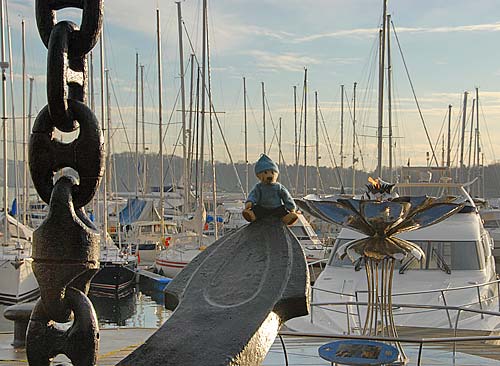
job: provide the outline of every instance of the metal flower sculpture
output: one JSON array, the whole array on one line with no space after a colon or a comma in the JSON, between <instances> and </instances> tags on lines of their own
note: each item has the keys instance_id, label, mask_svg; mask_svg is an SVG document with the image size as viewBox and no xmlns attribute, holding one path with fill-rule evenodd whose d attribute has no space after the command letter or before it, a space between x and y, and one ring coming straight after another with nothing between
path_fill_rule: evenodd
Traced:
<instances>
[{"instance_id":1,"label":"metal flower sculpture","mask_svg":"<svg viewBox=\"0 0 500 366\"><path fill-rule=\"evenodd\" d=\"M392 311L392 286L395 261L412 260L420 260L426 256L421 248L415 244L397 237L395 235L435 224L451 216L462 208L464 204L452 203L457 198L450 196L437 198L424 196L391 197L386 200L368 200L340 197L321 198L311 195L295 201L300 208L311 215L329 222L353 229L367 236L367 237L349 242L341 246L336 253L343 259L346 255L358 266L364 261L368 286L368 302L366 316L362 335L397 337ZM396 343L402 359L407 359L399 343Z\"/></svg>"}]
</instances>

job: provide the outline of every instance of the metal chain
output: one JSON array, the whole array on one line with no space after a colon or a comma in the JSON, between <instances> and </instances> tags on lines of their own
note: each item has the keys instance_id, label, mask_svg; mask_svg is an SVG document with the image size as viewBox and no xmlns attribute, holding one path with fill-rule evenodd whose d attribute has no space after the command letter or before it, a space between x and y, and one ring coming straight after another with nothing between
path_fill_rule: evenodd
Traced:
<instances>
[{"instance_id":1,"label":"metal chain","mask_svg":"<svg viewBox=\"0 0 500 366\"><path fill-rule=\"evenodd\" d=\"M48 49L47 64L47 95L48 103L40 112L35 121L29 143L29 166L35 188L42 199L49 204L49 213L46 219L33 235L33 269L40 287L41 296L32 312L27 335L27 357L30 365L43 366L49 365L52 358L58 354L64 354L70 358L74 365L91 366L96 364L98 347L99 329L94 309L86 295L92 278L99 269L99 232L86 215L83 207L90 202L98 188L104 171L104 140L96 116L85 104L87 75L86 54L95 46L102 28L103 0L36 0L36 16L38 29L42 40ZM73 7L84 10L80 27L69 21L56 22L56 10ZM70 143L63 143L54 137L55 129L65 132L79 131L78 137ZM63 175L54 183L56 172L69 167L78 172L78 178ZM54 322L69 322L73 318L73 323L68 330L63 331L54 326Z\"/></svg>"}]
</instances>

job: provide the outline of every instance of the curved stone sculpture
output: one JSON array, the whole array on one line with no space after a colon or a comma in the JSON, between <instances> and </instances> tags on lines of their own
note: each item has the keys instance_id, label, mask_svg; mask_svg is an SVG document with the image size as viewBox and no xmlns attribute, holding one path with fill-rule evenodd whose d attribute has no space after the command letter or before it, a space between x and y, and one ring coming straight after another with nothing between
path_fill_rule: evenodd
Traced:
<instances>
[{"instance_id":1,"label":"curved stone sculpture","mask_svg":"<svg viewBox=\"0 0 500 366\"><path fill-rule=\"evenodd\" d=\"M297 240L286 226L277 218L270 217L257 221L219 239L193 260L165 289L166 307L175 311L165 324L140 347L117 365L124 366L195 365L212 366L234 365L247 366L260 365L273 342L282 323L292 318L309 314L309 275L303 251Z\"/></svg>"}]
</instances>

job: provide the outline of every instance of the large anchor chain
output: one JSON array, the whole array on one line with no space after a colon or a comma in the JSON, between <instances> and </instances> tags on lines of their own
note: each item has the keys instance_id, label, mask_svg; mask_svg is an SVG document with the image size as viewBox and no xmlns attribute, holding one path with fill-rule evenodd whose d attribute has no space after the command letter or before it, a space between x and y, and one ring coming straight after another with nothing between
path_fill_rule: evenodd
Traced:
<instances>
[{"instance_id":1,"label":"large anchor chain","mask_svg":"<svg viewBox=\"0 0 500 366\"><path fill-rule=\"evenodd\" d=\"M97 358L99 331L96 315L91 303L85 294L88 290L89 282L99 267L99 233L89 222L81 208L75 211L72 196L72 190L75 185L74 179L62 176L57 182L52 193L48 217L34 233L33 246L34 271L41 290L41 296L32 312L27 335L27 356L30 365L49 366L51 358L61 353L66 354L72 361L74 365L95 365ZM54 322L68 322L74 316L74 321L71 327L65 331L58 329Z\"/></svg>"},{"instance_id":2,"label":"large anchor chain","mask_svg":"<svg viewBox=\"0 0 500 366\"><path fill-rule=\"evenodd\" d=\"M36 0L36 15L39 32L44 44L48 47L47 70L47 85L48 105L43 108L35 120L29 144L29 165L34 185L41 198L49 205L49 213L46 219L33 235L33 269L40 288L41 297L36 304L31 316L27 334L26 349L29 364L33 366L49 366L52 358L59 354L66 354L75 366L94 366L97 360L99 329L96 315L92 304L86 295L92 278L99 269L99 232L86 215L83 207L91 201L99 186L104 170L104 140L95 115L85 104L86 66L86 55L97 42L102 27L103 0ZM75 7L84 10L80 29L76 24L66 21L56 23L55 12L66 7ZM55 129L64 132L80 131L78 137L68 144L55 139ZM54 175L66 168L71 168L77 173L77 177L62 175L57 181ZM72 320L71 327L61 327L56 323L66 323Z\"/></svg>"}]
</instances>

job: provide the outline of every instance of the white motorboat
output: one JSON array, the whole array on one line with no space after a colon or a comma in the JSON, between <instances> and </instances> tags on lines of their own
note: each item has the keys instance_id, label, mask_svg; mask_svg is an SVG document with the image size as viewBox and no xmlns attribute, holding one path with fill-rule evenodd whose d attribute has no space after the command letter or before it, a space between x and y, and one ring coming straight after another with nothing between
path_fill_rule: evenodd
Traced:
<instances>
[{"instance_id":1,"label":"white motorboat","mask_svg":"<svg viewBox=\"0 0 500 366\"><path fill-rule=\"evenodd\" d=\"M32 265L33 261L31 257L32 251L32 237L33 231L29 228L20 223L9 214L7 218L9 223L8 232L8 240L4 242L4 231L5 213L0 214L0 242L2 242L0 249L0 303L5 304L12 304L25 302L35 300L39 295L39 287L33 272Z\"/></svg>"},{"instance_id":2,"label":"white motorboat","mask_svg":"<svg viewBox=\"0 0 500 366\"><path fill-rule=\"evenodd\" d=\"M304 250L306 256L307 262L315 262L327 258L329 253L328 249L318 237L318 236L310 224L307 220L302 214L298 214L298 219L292 226L288 226L294 235L298 240Z\"/></svg>"},{"instance_id":3,"label":"white motorboat","mask_svg":"<svg viewBox=\"0 0 500 366\"><path fill-rule=\"evenodd\" d=\"M449 194L451 189L458 189L466 204L460 212L433 226L398 235L400 238L408 240L419 245L425 253L425 259L421 261L411 260L400 262L394 273L392 295L394 318L397 326L437 328L495 329L498 323L498 317L490 317L468 311L499 311L498 283L492 251L493 242L483 226L478 211L471 198L461 185L449 183L421 183L412 185L421 187L426 185L441 190L441 194ZM361 320L365 320L367 297L367 279L362 262L357 262L354 266L348 258L339 259L337 251L344 243L364 237L360 233L344 228L339 234L327 264L313 286L311 316L292 320L286 325L295 330L317 330L348 334L360 333L362 325ZM411 187L410 183L399 185L406 188Z\"/></svg>"},{"instance_id":4,"label":"white motorboat","mask_svg":"<svg viewBox=\"0 0 500 366\"><path fill-rule=\"evenodd\" d=\"M141 265L153 265L156 257L161 250L165 249L166 245L168 245L172 237L177 236L177 225L172 222L164 221L164 232L165 237L162 237L161 233L161 221L138 221L126 226L124 234L124 240L121 246L131 248L131 252L136 254Z\"/></svg>"},{"instance_id":5,"label":"white motorboat","mask_svg":"<svg viewBox=\"0 0 500 366\"><path fill-rule=\"evenodd\" d=\"M224 207L224 234L230 231L235 230L239 228L248 223L242 216L242 211L245 203L241 202L237 205Z\"/></svg>"}]
</instances>

